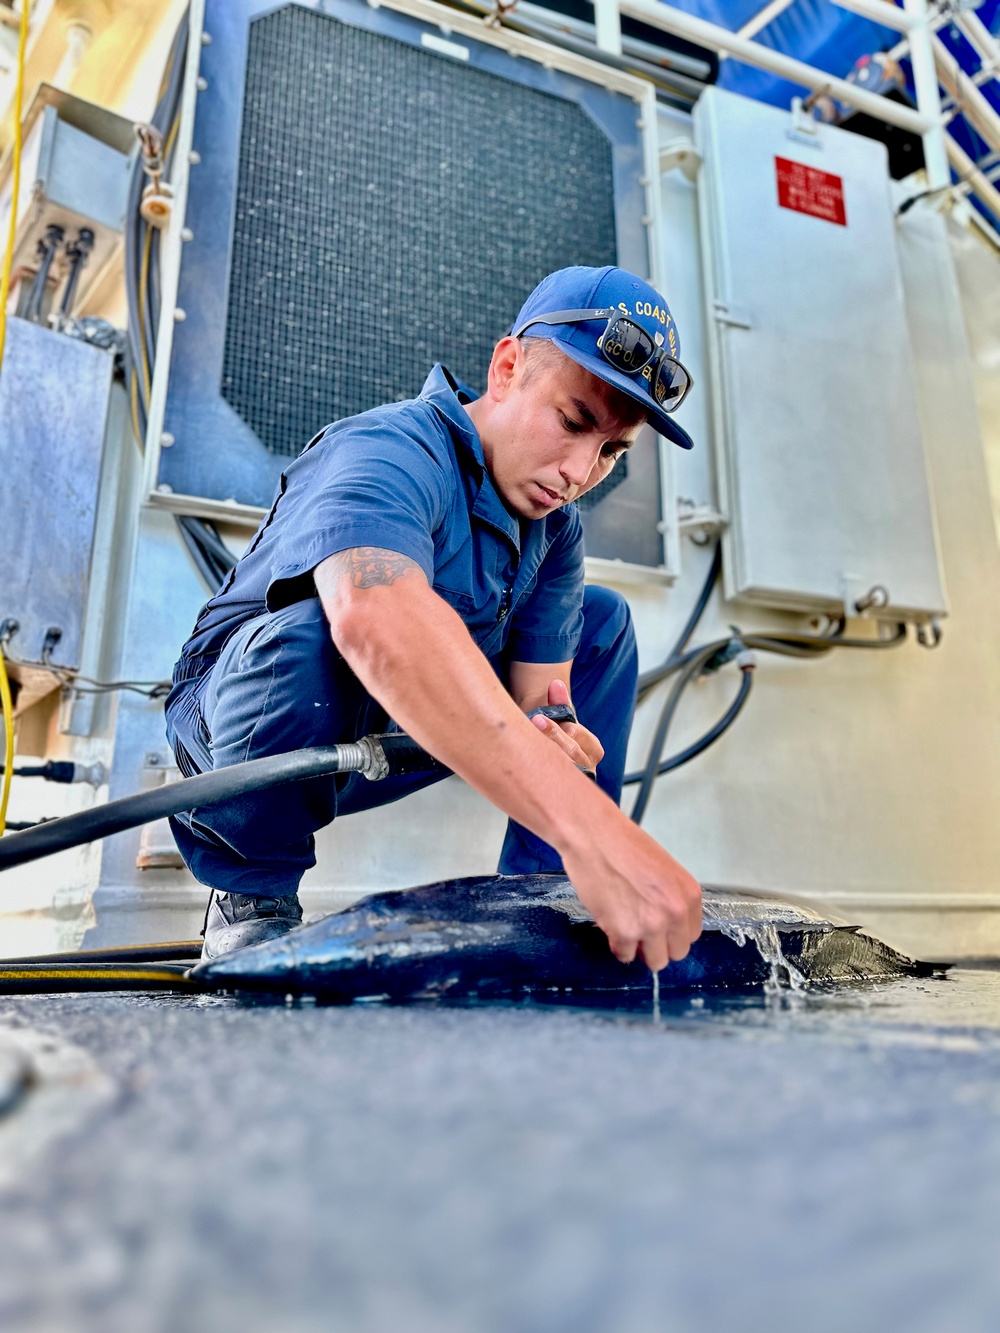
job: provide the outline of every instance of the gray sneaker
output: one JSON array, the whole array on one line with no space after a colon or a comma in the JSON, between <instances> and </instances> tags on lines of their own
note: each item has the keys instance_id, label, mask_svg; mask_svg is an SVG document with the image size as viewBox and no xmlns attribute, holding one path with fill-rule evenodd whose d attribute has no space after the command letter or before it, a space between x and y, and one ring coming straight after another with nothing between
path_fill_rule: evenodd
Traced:
<instances>
[{"instance_id":1,"label":"gray sneaker","mask_svg":"<svg viewBox=\"0 0 1000 1333\"><path fill-rule=\"evenodd\" d=\"M214 890L208 906L203 934L204 940L201 956L203 962L231 952L280 937L302 922L302 910L296 895L273 897L238 894Z\"/></svg>"}]
</instances>

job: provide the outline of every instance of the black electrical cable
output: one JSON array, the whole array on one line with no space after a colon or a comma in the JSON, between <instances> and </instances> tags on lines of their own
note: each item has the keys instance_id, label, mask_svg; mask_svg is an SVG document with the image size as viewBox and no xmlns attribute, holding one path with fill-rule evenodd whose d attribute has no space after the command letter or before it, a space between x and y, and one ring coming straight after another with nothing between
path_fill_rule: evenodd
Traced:
<instances>
[{"instance_id":1,"label":"black electrical cable","mask_svg":"<svg viewBox=\"0 0 1000 1333\"><path fill-rule=\"evenodd\" d=\"M226 548L214 526L190 516L176 516L178 527L189 552L204 582L212 594L216 593L237 561L235 556Z\"/></svg>"},{"instance_id":2,"label":"black electrical cable","mask_svg":"<svg viewBox=\"0 0 1000 1333\"><path fill-rule=\"evenodd\" d=\"M644 770L626 775L623 785L641 784L630 818L639 823L645 814L655 779L692 760L717 741L735 721L748 699L752 686L753 667L744 667L740 689L726 713L701 737L683 750L665 760L661 758L667 736L683 694L692 681L709 668L713 660L736 643L745 648L801 659L814 659L827 654L835 648L878 649L895 647L907 638L907 625L898 623L890 636L867 639L847 638L844 633L846 621L840 617L831 633L808 635L790 633L732 635L693 649L686 649L707 606L721 571L721 544L717 542L708 572L696 601L673 647L660 665L640 675L637 687L637 699L641 701L655 685L675 674L681 673L662 708Z\"/></svg>"},{"instance_id":3,"label":"black electrical cable","mask_svg":"<svg viewBox=\"0 0 1000 1333\"><path fill-rule=\"evenodd\" d=\"M658 764L656 770L656 776L660 776L682 766L697 757L717 741L732 724L741 711L749 696L753 684L754 667L742 667L742 678L738 693L726 713L701 737L683 750ZM626 775L622 783L626 786L641 782L644 775L641 771Z\"/></svg>"},{"instance_id":4,"label":"black electrical cable","mask_svg":"<svg viewBox=\"0 0 1000 1333\"><path fill-rule=\"evenodd\" d=\"M656 769L661 757L669 730L683 694L687 687L701 672L718 650L717 644L711 644L693 653L688 663L681 671L670 692L661 713L648 754L646 766L640 776L640 789L630 816L634 822L640 823L645 812L657 774Z\"/></svg>"},{"instance_id":5,"label":"black electrical cable","mask_svg":"<svg viewBox=\"0 0 1000 1333\"><path fill-rule=\"evenodd\" d=\"M130 679L103 681L69 670L51 662L28 662L12 654L7 650L5 654L7 662L15 666L48 671L64 686L72 688L76 693L85 694L109 693L123 691L136 693L151 699L164 698L171 688L171 682L166 680L154 681L142 681Z\"/></svg>"},{"instance_id":6,"label":"black electrical cable","mask_svg":"<svg viewBox=\"0 0 1000 1333\"><path fill-rule=\"evenodd\" d=\"M178 529L189 554L205 585L213 594L217 592L221 581L215 578L216 571L194 534L190 530L185 521L185 516L175 515Z\"/></svg>"},{"instance_id":7,"label":"black electrical cable","mask_svg":"<svg viewBox=\"0 0 1000 1333\"><path fill-rule=\"evenodd\" d=\"M682 695L690 683L705 670L712 659L735 641L749 649L798 658L814 658L825 655L836 647L863 649L888 649L901 645L907 639L907 626L902 623L895 625L893 635L871 639L848 639L841 635L820 636L796 635L734 635L682 654L672 662L668 659L659 670L661 679L669 674L682 673L664 705L644 770L625 776L624 785L642 784L630 818L641 823L656 778L688 762L714 743L736 719L750 693L749 672L745 672L743 685L734 703L720 721L687 749L666 760L661 760L663 747Z\"/></svg>"},{"instance_id":8,"label":"black electrical cable","mask_svg":"<svg viewBox=\"0 0 1000 1333\"><path fill-rule=\"evenodd\" d=\"M721 571L721 543L716 542L709 570L698 597L680 634L663 663L658 667L640 674L637 687L639 698L672 671L680 661L684 652L707 606Z\"/></svg>"},{"instance_id":9,"label":"black electrical cable","mask_svg":"<svg viewBox=\"0 0 1000 1333\"><path fill-rule=\"evenodd\" d=\"M41 323L45 292L52 263L64 236L64 227L54 224L47 225L44 241L40 242L40 263L29 292L25 317L30 321Z\"/></svg>"},{"instance_id":10,"label":"black electrical cable","mask_svg":"<svg viewBox=\"0 0 1000 1333\"><path fill-rule=\"evenodd\" d=\"M77 238L66 245L65 252L69 260L69 272L64 288L59 311L60 315L67 317L71 315L77 287L81 273L87 263L94 244L95 236L91 228L84 227L79 230Z\"/></svg>"}]
</instances>

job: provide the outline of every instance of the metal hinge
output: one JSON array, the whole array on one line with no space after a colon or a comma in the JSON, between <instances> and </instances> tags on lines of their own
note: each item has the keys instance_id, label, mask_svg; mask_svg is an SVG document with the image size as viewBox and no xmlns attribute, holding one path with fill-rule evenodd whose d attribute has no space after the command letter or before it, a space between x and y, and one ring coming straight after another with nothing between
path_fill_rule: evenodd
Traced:
<instances>
[{"instance_id":1,"label":"metal hinge","mask_svg":"<svg viewBox=\"0 0 1000 1333\"><path fill-rule=\"evenodd\" d=\"M752 329L752 324L749 313L743 308L730 302L716 299L713 303L713 313L715 320L719 323L742 329Z\"/></svg>"},{"instance_id":2,"label":"metal hinge","mask_svg":"<svg viewBox=\"0 0 1000 1333\"><path fill-rule=\"evenodd\" d=\"M727 525L727 520L723 514L712 506L707 504L699 504L691 499L680 497L678 501L677 509L678 517L677 523L680 534L689 537L697 543L703 544L710 538L722 532Z\"/></svg>"}]
</instances>

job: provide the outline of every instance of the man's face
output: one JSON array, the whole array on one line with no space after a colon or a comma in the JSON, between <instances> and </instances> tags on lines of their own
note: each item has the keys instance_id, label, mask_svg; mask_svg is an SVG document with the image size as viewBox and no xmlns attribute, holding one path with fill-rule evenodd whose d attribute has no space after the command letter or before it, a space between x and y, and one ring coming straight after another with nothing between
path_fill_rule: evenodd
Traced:
<instances>
[{"instance_id":1,"label":"man's face","mask_svg":"<svg viewBox=\"0 0 1000 1333\"><path fill-rule=\"evenodd\" d=\"M526 519L538 519L600 484L637 437L646 418L640 407L549 344L526 355L523 345L507 337L495 349L487 394L469 408L480 435L487 465L496 490L510 510Z\"/></svg>"}]
</instances>

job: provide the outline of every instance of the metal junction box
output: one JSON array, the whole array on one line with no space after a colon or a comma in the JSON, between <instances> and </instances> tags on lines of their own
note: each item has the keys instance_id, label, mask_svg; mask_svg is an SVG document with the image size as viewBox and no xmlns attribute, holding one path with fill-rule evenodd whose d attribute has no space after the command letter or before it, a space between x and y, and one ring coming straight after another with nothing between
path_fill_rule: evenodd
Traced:
<instances>
[{"instance_id":1,"label":"metal junction box","mask_svg":"<svg viewBox=\"0 0 1000 1333\"><path fill-rule=\"evenodd\" d=\"M888 594L875 614L923 619L946 610L923 443L884 145L868 139L711 88L697 104L696 124L703 161L701 201L709 322L713 330L717 461L724 506L730 523L726 539L727 594L771 606L848 612L876 586Z\"/></svg>"},{"instance_id":2,"label":"metal junction box","mask_svg":"<svg viewBox=\"0 0 1000 1333\"><path fill-rule=\"evenodd\" d=\"M130 120L43 83L39 88L25 116L21 179L17 208L17 240L14 257L14 270L37 265L36 249L50 224L62 227L69 242L85 227L94 233L93 250L78 293L82 295L121 242L131 166L137 140ZM9 154L0 177L0 230L6 235L13 184Z\"/></svg>"},{"instance_id":3,"label":"metal junction box","mask_svg":"<svg viewBox=\"0 0 1000 1333\"><path fill-rule=\"evenodd\" d=\"M69 668L77 666L90 569L101 463L113 366L113 353L16 318L9 318L0 384L0 469L5 480L0 521L0 620L12 618L20 624L9 649L14 657L33 663L42 661L47 635L52 643L51 662ZM43 692L35 681L32 692L37 696Z\"/></svg>"}]
</instances>

